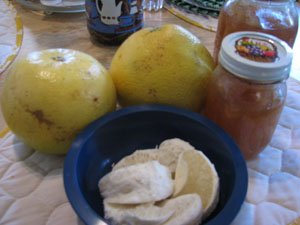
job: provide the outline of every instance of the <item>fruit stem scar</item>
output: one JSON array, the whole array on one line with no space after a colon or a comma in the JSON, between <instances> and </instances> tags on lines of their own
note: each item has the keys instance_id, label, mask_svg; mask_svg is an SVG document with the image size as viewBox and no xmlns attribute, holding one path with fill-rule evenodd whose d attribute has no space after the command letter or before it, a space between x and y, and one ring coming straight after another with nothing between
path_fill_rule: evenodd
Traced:
<instances>
[{"instance_id":1,"label":"fruit stem scar","mask_svg":"<svg viewBox=\"0 0 300 225\"><path fill-rule=\"evenodd\" d=\"M54 61L63 62L65 61L65 58L61 56L53 56L55 57L51 57Z\"/></svg>"}]
</instances>

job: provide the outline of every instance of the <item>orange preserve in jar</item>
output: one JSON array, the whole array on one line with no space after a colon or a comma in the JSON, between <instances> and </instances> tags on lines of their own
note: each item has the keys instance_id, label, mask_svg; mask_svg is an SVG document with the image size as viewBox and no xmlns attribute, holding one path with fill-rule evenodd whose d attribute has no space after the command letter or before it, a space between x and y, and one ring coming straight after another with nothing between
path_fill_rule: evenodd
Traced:
<instances>
[{"instance_id":1,"label":"orange preserve in jar","mask_svg":"<svg viewBox=\"0 0 300 225\"><path fill-rule=\"evenodd\" d=\"M285 42L271 35L257 32L237 32L229 35L224 38L219 56L219 63L208 86L208 91L203 113L229 133L236 142L246 159L252 159L266 147L271 139L283 108L287 92L286 81L289 75L292 58L292 50Z\"/></svg>"},{"instance_id":2,"label":"orange preserve in jar","mask_svg":"<svg viewBox=\"0 0 300 225\"><path fill-rule=\"evenodd\" d=\"M275 36L288 43L290 47L293 47L298 29L298 15L294 0L227 0L220 13L218 21L218 27L215 41L214 58L216 63L221 44L224 37L231 33L241 31L253 31L267 33Z\"/></svg>"}]
</instances>

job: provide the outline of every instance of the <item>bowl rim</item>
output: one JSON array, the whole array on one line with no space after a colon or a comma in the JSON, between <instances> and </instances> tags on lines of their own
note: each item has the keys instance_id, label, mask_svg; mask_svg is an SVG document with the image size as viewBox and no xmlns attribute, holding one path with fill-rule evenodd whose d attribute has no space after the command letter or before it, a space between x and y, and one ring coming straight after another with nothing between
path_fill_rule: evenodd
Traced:
<instances>
[{"instance_id":1,"label":"bowl rim","mask_svg":"<svg viewBox=\"0 0 300 225\"><path fill-rule=\"evenodd\" d=\"M67 197L72 207L81 220L86 224L91 225L109 225L104 219L93 210L81 193L77 176L77 165L80 153L80 149L86 142L96 131L98 126L102 126L118 118L136 113L153 111L154 112L161 112L174 113L178 115L183 116L196 121L200 123L216 135L222 142L228 146L233 158L233 165L236 172L235 177L236 181L233 188L231 195L221 211L220 211L217 216L204 224L209 225L230 224L236 216L244 201L246 196L248 185L248 173L246 163L238 147L234 141L223 129L201 114L185 109L179 108L172 106L153 104L146 104L148 105L131 106L123 108L107 114L97 119L82 130L77 136L73 142L64 160L63 174L64 186ZM239 196L238 200L235 196Z\"/></svg>"}]
</instances>

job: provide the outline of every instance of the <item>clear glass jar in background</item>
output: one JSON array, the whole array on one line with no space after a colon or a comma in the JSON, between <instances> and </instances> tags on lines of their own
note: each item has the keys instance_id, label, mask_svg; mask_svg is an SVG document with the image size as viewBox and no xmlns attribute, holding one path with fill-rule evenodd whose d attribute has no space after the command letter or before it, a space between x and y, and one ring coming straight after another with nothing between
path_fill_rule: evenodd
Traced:
<instances>
[{"instance_id":1,"label":"clear glass jar in background","mask_svg":"<svg viewBox=\"0 0 300 225\"><path fill-rule=\"evenodd\" d=\"M157 11L163 8L163 6L164 0L143 0L143 9L149 11Z\"/></svg>"},{"instance_id":2,"label":"clear glass jar in background","mask_svg":"<svg viewBox=\"0 0 300 225\"><path fill-rule=\"evenodd\" d=\"M252 159L266 147L271 139L277 124L284 105L287 91L286 80L288 78L292 59L292 50L286 43L273 36L256 32L237 32L226 36L223 40L219 58L219 64L213 73L213 77L208 87L208 91L203 114L215 122L231 135L238 145L246 159Z\"/></svg>"},{"instance_id":3,"label":"clear glass jar in background","mask_svg":"<svg viewBox=\"0 0 300 225\"><path fill-rule=\"evenodd\" d=\"M219 16L218 27L216 35L214 53L214 59L216 63L218 60L218 54L221 46L222 40L228 34L239 31L254 31L267 33L275 36L288 43L290 47L293 47L298 29L298 15L294 0L228 0L224 5Z\"/></svg>"}]
</instances>

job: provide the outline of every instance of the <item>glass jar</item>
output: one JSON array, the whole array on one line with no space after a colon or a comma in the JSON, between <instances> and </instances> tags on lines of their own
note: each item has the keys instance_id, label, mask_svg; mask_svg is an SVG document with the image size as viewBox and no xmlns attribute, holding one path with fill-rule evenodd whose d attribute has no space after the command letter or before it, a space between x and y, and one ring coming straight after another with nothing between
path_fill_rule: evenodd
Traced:
<instances>
[{"instance_id":1,"label":"glass jar","mask_svg":"<svg viewBox=\"0 0 300 225\"><path fill-rule=\"evenodd\" d=\"M143 17L142 0L86 0L85 3L87 18L87 27L92 39L103 44L116 45L121 43L132 34L143 27Z\"/></svg>"},{"instance_id":2,"label":"glass jar","mask_svg":"<svg viewBox=\"0 0 300 225\"><path fill-rule=\"evenodd\" d=\"M288 43L290 47L293 47L296 37L298 29L298 16L297 9L293 0L228 0L224 5L220 13L218 21L218 27L215 40L214 59L216 63L222 40L228 34L239 31L254 31L267 33L275 36Z\"/></svg>"},{"instance_id":3,"label":"glass jar","mask_svg":"<svg viewBox=\"0 0 300 225\"><path fill-rule=\"evenodd\" d=\"M266 147L270 141L277 124L284 105L287 91L286 80L288 78L292 59L292 50L286 43L273 36L256 32L237 32L226 36L223 41L219 57L219 64L213 73L213 77L208 86L208 91L203 114L215 122L231 135L238 145L243 154L246 159L252 159Z\"/></svg>"}]
</instances>

